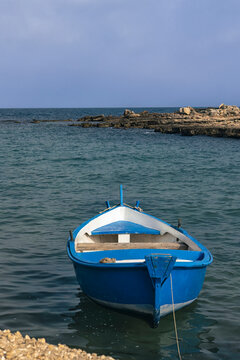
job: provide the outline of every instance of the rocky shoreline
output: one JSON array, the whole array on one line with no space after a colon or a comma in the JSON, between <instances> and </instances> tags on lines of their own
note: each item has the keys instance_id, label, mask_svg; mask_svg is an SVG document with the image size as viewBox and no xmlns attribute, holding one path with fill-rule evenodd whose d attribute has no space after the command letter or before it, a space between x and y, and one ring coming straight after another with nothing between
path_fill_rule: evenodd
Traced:
<instances>
[{"instance_id":1,"label":"rocky shoreline","mask_svg":"<svg viewBox=\"0 0 240 360\"><path fill-rule=\"evenodd\" d=\"M60 120L39 120L33 119L31 122L35 124L45 122L68 122L69 126L88 128L92 127L105 128L109 127L119 129L128 129L133 128L146 129L150 129L156 132L160 132L166 134L178 134L186 136L203 135L215 137L221 137L240 138L240 107L222 104L217 108L203 108L181 107L178 111L171 113L153 113L146 111L146 110L140 113L135 113L134 111L127 109L124 111L123 115L117 116L110 115L106 116L104 114L93 116L85 116L75 120L70 119Z\"/></svg>"},{"instance_id":2,"label":"rocky shoreline","mask_svg":"<svg viewBox=\"0 0 240 360\"><path fill-rule=\"evenodd\" d=\"M86 352L80 349L73 349L61 344L55 345L48 344L44 338L37 339L31 338L27 335L24 338L18 330L16 333L11 333L10 330L0 330L0 359L2 360L9 359L20 360L20 359L24 360L28 359L31 360L35 359L42 360L106 360L114 360L112 357L103 355L98 356L96 353L91 354Z\"/></svg>"},{"instance_id":3,"label":"rocky shoreline","mask_svg":"<svg viewBox=\"0 0 240 360\"><path fill-rule=\"evenodd\" d=\"M231 106L222 104L217 108L206 108L198 109L190 107L184 107L173 113L151 113L147 111L144 111L140 113L135 113L127 108L122 116L106 116L102 115L94 116L86 116L81 118L76 122L68 125L71 126L80 126L85 128L94 127L107 127L128 129L132 128L151 129L157 132L168 134L179 134L187 136L204 135L218 137L225 137L240 138L240 108L236 106Z\"/></svg>"}]
</instances>

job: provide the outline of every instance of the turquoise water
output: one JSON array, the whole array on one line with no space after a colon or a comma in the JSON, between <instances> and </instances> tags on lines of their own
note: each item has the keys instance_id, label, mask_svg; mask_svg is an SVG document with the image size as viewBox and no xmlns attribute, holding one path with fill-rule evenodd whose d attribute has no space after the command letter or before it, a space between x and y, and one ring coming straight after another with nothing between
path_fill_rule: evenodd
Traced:
<instances>
[{"instance_id":1,"label":"turquoise water","mask_svg":"<svg viewBox=\"0 0 240 360\"><path fill-rule=\"evenodd\" d=\"M103 308L89 301L82 293L76 281L72 265L66 254L66 242L68 231L103 209L107 199L113 204L119 202L119 183L124 184L124 201L132 205L139 199L144 210L173 224L177 224L177 219L181 218L185 228L211 251L215 260L208 269L203 289L197 301L188 307L176 313L181 352L184 359L239 359L240 293L239 289L240 275L240 237L239 233L240 205L240 140L203 137L184 137L177 135L167 135L139 129L126 130L95 128L84 129L69 126L65 123L50 123L30 124L32 118L53 119L77 118L87 114L111 113L121 114L123 109L28 109L12 110L0 110L0 238L1 245L0 260L0 319L1 329L7 328L37 337L46 337L48 342L61 343L124 360L167 359L178 359L172 315L163 319L158 329L151 329L144 320ZM152 111L166 111L166 109L152 109Z\"/></svg>"}]
</instances>

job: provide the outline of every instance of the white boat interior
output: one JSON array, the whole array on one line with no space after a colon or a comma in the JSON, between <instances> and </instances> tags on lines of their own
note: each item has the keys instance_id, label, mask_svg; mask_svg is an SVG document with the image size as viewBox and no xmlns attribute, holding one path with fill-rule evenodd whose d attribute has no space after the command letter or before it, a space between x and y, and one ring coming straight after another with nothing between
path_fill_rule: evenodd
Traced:
<instances>
[{"instance_id":1,"label":"white boat interior","mask_svg":"<svg viewBox=\"0 0 240 360\"><path fill-rule=\"evenodd\" d=\"M195 242L185 235L179 230L156 218L128 206L119 206L105 212L89 221L80 229L75 238L75 248L76 252L119 249L139 249L143 248L187 250L202 251Z\"/></svg>"}]
</instances>

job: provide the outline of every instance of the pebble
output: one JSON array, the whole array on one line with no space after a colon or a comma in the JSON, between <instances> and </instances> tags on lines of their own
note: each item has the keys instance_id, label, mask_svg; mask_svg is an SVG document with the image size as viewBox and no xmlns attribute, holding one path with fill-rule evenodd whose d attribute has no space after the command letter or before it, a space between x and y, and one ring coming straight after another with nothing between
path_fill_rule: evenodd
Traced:
<instances>
[{"instance_id":1,"label":"pebble","mask_svg":"<svg viewBox=\"0 0 240 360\"><path fill-rule=\"evenodd\" d=\"M38 339L32 338L27 334L24 338L22 334L18 331L12 334L10 330L0 330L0 360L25 360L29 359L34 360L34 359L41 360L99 360L103 359L106 360L114 360L112 357L103 355L98 356L96 353L91 354L84 351L80 349L72 349L67 346L62 344L58 344L58 346L53 345L46 342L45 338L40 338Z\"/></svg>"}]
</instances>

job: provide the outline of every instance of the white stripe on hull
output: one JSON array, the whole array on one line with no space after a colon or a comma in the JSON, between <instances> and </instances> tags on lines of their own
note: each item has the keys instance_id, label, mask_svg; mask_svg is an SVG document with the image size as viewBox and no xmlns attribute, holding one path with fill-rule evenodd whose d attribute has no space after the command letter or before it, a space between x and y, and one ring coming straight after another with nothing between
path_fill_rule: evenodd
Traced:
<instances>
[{"instance_id":1,"label":"white stripe on hull","mask_svg":"<svg viewBox=\"0 0 240 360\"><path fill-rule=\"evenodd\" d=\"M116 263L144 263L145 261L145 259L125 259L123 260L116 260L115 264ZM178 258L177 257L176 262L193 262L193 260L183 259Z\"/></svg>"},{"instance_id":2,"label":"white stripe on hull","mask_svg":"<svg viewBox=\"0 0 240 360\"><path fill-rule=\"evenodd\" d=\"M153 306L148 304L122 304L109 302L96 299L92 297L90 297L92 300L102 305L120 310L132 311L144 314L150 314L150 316L153 312ZM161 317L165 316L173 311L173 307L172 304L166 304L161 306L160 311ZM191 300L186 302L174 304L174 310L178 310L190 304L197 299L195 298Z\"/></svg>"}]
</instances>

